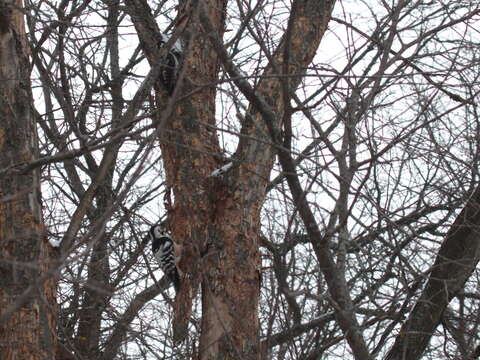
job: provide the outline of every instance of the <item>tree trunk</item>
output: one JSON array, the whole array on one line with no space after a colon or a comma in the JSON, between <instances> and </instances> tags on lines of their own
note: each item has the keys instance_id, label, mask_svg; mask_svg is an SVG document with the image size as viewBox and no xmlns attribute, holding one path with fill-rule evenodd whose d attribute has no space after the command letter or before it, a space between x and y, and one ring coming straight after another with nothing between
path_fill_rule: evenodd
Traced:
<instances>
[{"instance_id":1,"label":"tree trunk","mask_svg":"<svg viewBox=\"0 0 480 360\"><path fill-rule=\"evenodd\" d=\"M167 175L167 182L173 189L174 203L169 216L174 238L184 245L181 268L186 275L182 279L182 285L175 302L174 336L177 341L185 338L193 300L202 282L202 333L200 341L200 359L258 358L259 327L258 322L259 275L259 253L257 241L259 230L259 213L263 198L252 197L219 178L210 177L211 172L225 164L215 132L215 88L207 86L218 80L219 60L199 22L197 9L186 4L178 17L187 25L181 36L188 46L184 67L185 82L181 89L182 93L194 92L173 110L173 115L166 119L165 126L160 128L163 159ZM155 44L151 34L159 31L146 4L140 0L131 0L126 2L149 62L155 65ZM206 1L207 15L219 37L223 37L226 1L222 0ZM165 108L166 99L159 90L157 94L160 109ZM199 91L192 83L208 85Z\"/></svg>"},{"instance_id":2,"label":"tree trunk","mask_svg":"<svg viewBox=\"0 0 480 360\"><path fill-rule=\"evenodd\" d=\"M202 285L202 325L199 354L200 360L227 359L260 359L258 309L260 278L260 258L259 254L260 212L265 196L265 190L274 161L275 148L253 139L269 138L265 123L252 103L242 127L242 136L230 170L219 176L211 176L212 172L228 162L223 156L215 132L215 91L214 84L218 77L220 57L224 63L226 55L222 55L226 0L211 0L193 5L185 5L178 16L177 30L188 45L182 71L185 79L181 85L181 94L190 94L174 108L171 116L160 115L165 121L160 120L160 137L167 182L173 188L174 200L169 216L174 238L184 245L181 268L185 275L175 302L174 335L177 341L185 338L192 301L201 282ZM293 73L302 73L313 58L329 19L334 2L307 1L295 3L289 28L265 74L272 75L281 73L284 66L290 66ZM127 7L151 67L157 63L155 37L151 35L159 31L151 12L143 0L126 0ZM261 81L257 89L272 105L281 115L284 100L292 95L284 92L286 86L295 89L302 79L299 75L287 84L275 77ZM159 109L169 108L161 90L157 93ZM285 54L290 58L284 61Z\"/></svg>"},{"instance_id":3,"label":"tree trunk","mask_svg":"<svg viewBox=\"0 0 480 360\"><path fill-rule=\"evenodd\" d=\"M443 313L450 302L463 287L480 260L480 239L478 235L478 229L480 222L480 186L471 197L450 228L439 250L434 264L431 269L429 278L421 295L417 301L407 320L402 326L394 344L384 360L401 360L406 359L411 360L420 359L424 353L436 328L441 322Z\"/></svg>"},{"instance_id":4,"label":"tree trunk","mask_svg":"<svg viewBox=\"0 0 480 360\"><path fill-rule=\"evenodd\" d=\"M207 273L202 280L202 307L203 311L200 347L200 359L260 359L260 351L257 339L253 339L253 331L259 332L258 312L260 261L258 252L260 227L260 211L265 198L265 190L273 164L276 151L274 147L256 139L272 139L274 143L279 140L285 104L290 102L292 94L299 84L302 76L293 77L287 81L274 75L302 74L313 58L326 29L335 1L294 1L292 7L288 27L279 45L264 72L265 77L258 84L255 91L247 85L234 80L250 103L241 132L248 136L241 137L234 158L238 163L225 175L217 180L212 190L215 194L215 210L212 215L220 234L209 234L209 240L216 241L218 248L207 253L212 256L206 259L203 271ZM226 70L233 79L240 77L221 44L221 37L215 35L212 28L213 22L201 11L201 22ZM255 102L268 102L270 111L268 117Z\"/></svg>"},{"instance_id":5,"label":"tree trunk","mask_svg":"<svg viewBox=\"0 0 480 360\"><path fill-rule=\"evenodd\" d=\"M30 359L54 359L55 339L55 281L51 278L47 280L46 271L48 262L53 255L54 249L48 244L42 217L40 193L40 172L36 170L24 173L18 168L12 166L32 161L37 157L38 149L30 83L30 71L23 18L22 13L13 9L23 7L21 1L11 2L0 0L0 168L5 169L11 167L11 171L0 177L0 308L0 352L2 359L11 360Z\"/></svg>"}]
</instances>

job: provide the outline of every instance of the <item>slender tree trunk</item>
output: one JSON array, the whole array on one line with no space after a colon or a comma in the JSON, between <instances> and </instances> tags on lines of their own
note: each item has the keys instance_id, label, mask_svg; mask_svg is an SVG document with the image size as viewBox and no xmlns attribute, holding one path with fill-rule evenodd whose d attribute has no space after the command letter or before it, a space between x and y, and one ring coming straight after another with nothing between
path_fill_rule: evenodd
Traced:
<instances>
[{"instance_id":1,"label":"slender tree trunk","mask_svg":"<svg viewBox=\"0 0 480 360\"><path fill-rule=\"evenodd\" d=\"M478 235L478 229L480 222L480 186L471 197L450 228L440 248L426 284L418 300L401 328L400 333L384 360L420 359L424 353L436 328L440 323L444 312L451 300L463 289L465 284L480 260L480 239Z\"/></svg>"},{"instance_id":2,"label":"slender tree trunk","mask_svg":"<svg viewBox=\"0 0 480 360\"><path fill-rule=\"evenodd\" d=\"M39 170L24 173L18 168L12 168L12 171L0 177L0 351L2 360L39 359L54 359L55 339L54 333L55 307L55 283L53 279L46 280L45 273L49 260L53 255L53 250L46 240L41 209ZM14 10L23 6L21 1L12 2L0 0L0 168L4 169L15 165L34 160L38 154L37 142L30 83L30 67L22 12Z\"/></svg>"}]
</instances>

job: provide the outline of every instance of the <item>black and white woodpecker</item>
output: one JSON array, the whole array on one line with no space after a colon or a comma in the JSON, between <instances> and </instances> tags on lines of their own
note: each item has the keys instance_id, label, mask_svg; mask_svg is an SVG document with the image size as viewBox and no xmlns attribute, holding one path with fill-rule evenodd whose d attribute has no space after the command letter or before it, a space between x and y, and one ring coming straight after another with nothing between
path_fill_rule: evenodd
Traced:
<instances>
[{"instance_id":1,"label":"black and white woodpecker","mask_svg":"<svg viewBox=\"0 0 480 360\"><path fill-rule=\"evenodd\" d=\"M176 85L179 76L180 70L182 63L183 52L183 48L182 44L180 40L176 40L172 46L168 51L161 59L162 63L162 67L160 71L160 79L165 88L170 95L172 95ZM161 34L159 42L159 49L161 50L167 43L170 38L171 37L165 34Z\"/></svg>"},{"instance_id":2,"label":"black and white woodpecker","mask_svg":"<svg viewBox=\"0 0 480 360\"><path fill-rule=\"evenodd\" d=\"M152 251L155 258L165 274L173 283L175 290L178 291L180 286L180 272L178 265L180 261L181 251L181 247L175 243L166 228L165 224L156 224L151 227L149 231L149 236L152 242Z\"/></svg>"}]
</instances>

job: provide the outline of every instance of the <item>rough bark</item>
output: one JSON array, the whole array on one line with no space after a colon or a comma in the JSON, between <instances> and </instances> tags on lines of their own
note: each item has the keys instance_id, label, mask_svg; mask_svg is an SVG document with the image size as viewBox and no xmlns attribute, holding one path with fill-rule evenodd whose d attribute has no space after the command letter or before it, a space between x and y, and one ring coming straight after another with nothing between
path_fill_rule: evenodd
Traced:
<instances>
[{"instance_id":1,"label":"rough bark","mask_svg":"<svg viewBox=\"0 0 480 360\"><path fill-rule=\"evenodd\" d=\"M333 299L336 303L336 318L346 337L357 359L366 359L370 358L366 344L358 327L345 279L338 270L328 247L328 242L321 236L314 216L310 209L304 193L300 185L294 164L290 154L291 123L288 105L291 97L290 90L298 86L297 80L283 81L273 78L261 83L260 89L256 94L248 84L237 81L237 85L254 106L250 109L251 113L255 111L252 121L255 125L250 128L251 134L258 137L262 135L259 129L263 129L278 147L280 162L285 173L295 202L310 237L323 274L326 280ZM297 65L309 59L308 55L313 56L311 52L317 48L328 23L334 4L333 0L323 2L297 2L293 4L289 27L274 57L267 72L280 73L287 76L294 74L298 71ZM231 76L235 77L239 75L234 67L226 57L226 53L217 45L217 51L223 54L224 65ZM273 162L273 151L271 147L269 151L263 151L253 157L258 161L263 155L266 163ZM239 151L243 147L248 151L255 147L262 147L258 144L247 146L247 142L252 140L240 141ZM304 42L299 41L304 36L312 43L314 39L314 49L307 47ZM279 137L282 119L284 123L284 138ZM253 154L245 152L238 155L247 158ZM266 85L265 90L261 85Z\"/></svg>"},{"instance_id":2,"label":"rough bark","mask_svg":"<svg viewBox=\"0 0 480 360\"><path fill-rule=\"evenodd\" d=\"M225 58L225 50L221 44L224 28L223 19L226 2L213 0L193 6L186 6L181 18L189 18L181 36L188 44L183 72L185 79L181 89L182 94L192 94L180 102L162 128L160 136L168 184L172 187L175 198L170 214L175 239L183 241L184 249L182 269L186 274L176 300L176 317L183 326L176 329L179 340L183 337L192 301L200 280L202 284L202 328L200 342L200 359L256 359L260 357L258 333L259 265L258 236L260 232L260 212L264 199L266 186L276 150L269 145L251 139L268 137L267 126L253 103L248 112L241 133L251 136L242 138L234 159L235 164L226 174L216 177L209 176L213 170L225 164L215 133L211 129L215 124L215 89L207 86L217 79L219 56ZM276 76L284 64L284 55L288 54L288 65L291 73L299 74L286 84L292 89L298 86L307 65L311 62L326 28L334 2L303 1L294 6L298 11L292 14L288 35L284 38L265 72L271 78L260 81L258 91L271 105L274 111L282 112L284 99L282 94L285 84ZM150 32L158 30L144 1L128 0L128 10L150 63L155 64L155 45ZM207 85L200 89L192 84ZM280 115L275 126L280 126Z\"/></svg>"},{"instance_id":3,"label":"rough bark","mask_svg":"<svg viewBox=\"0 0 480 360\"><path fill-rule=\"evenodd\" d=\"M217 184L207 176L222 163L218 141L210 126L215 126L215 88L205 86L201 91L197 91L175 107L171 116L160 124L160 134L163 158L167 176L167 184L172 187L175 200L169 216L174 239L184 244L181 267L183 272L189 275L182 278L182 285L175 301L174 318L174 338L179 341L185 338L193 299L196 295L200 280L199 262L200 254L206 251L208 239L217 238L219 233L213 224L216 205ZM182 85L182 92L187 93L196 87L191 83L210 84L216 80L218 72L218 62L215 55L212 51L205 34L200 31L195 8L187 3L183 6L180 17L188 19L186 28L182 29L181 38L187 45L186 56L184 60L184 77L189 80ZM158 62L157 40L160 36L158 27L146 2L141 0L126 1L128 13L131 17L146 55L151 65ZM211 21L216 24L220 37L223 33L224 1L210 1L207 5L210 10ZM157 84L157 99L159 110L166 107L166 99L160 85Z\"/></svg>"},{"instance_id":4,"label":"rough bark","mask_svg":"<svg viewBox=\"0 0 480 360\"><path fill-rule=\"evenodd\" d=\"M0 177L0 307L1 315L4 320L0 324L0 352L2 359L9 360L30 359L53 359L55 346L55 281L45 273L50 260L54 254L54 249L48 244L42 217L40 193L39 169L25 173L13 171ZM30 83L30 70L22 12L13 9L23 7L22 1L11 2L0 0L0 168L32 161L38 156L37 140Z\"/></svg>"},{"instance_id":5,"label":"rough bark","mask_svg":"<svg viewBox=\"0 0 480 360\"><path fill-rule=\"evenodd\" d=\"M387 355L385 360L413 360L421 358L432 336L434 331L441 321L442 315L449 303L463 287L480 260L480 238L478 234L480 223L480 188L478 188L469 200L450 228L438 253L427 283L409 316L407 321L402 326L394 344Z\"/></svg>"},{"instance_id":6,"label":"rough bark","mask_svg":"<svg viewBox=\"0 0 480 360\"><path fill-rule=\"evenodd\" d=\"M218 61L209 44L204 31L200 31L196 8L185 7L189 20L186 28L181 37L188 48L184 62L184 75L186 80L181 88L182 93L196 92L176 106L173 114L166 123L160 136L163 159L167 176L167 184L172 187L175 200L170 215L174 236L184 241L181 269L188 275L182 279L182 286L177 296L174 309L174 335L176 340L182 340L185 336L191 309L191 302L196 295L206 265L199 263L200 254L205 254L210 242L226 241L215 220L218 192L222 191L215 182L209 179L209 174L216 168L222 165L221 152L215 132L211 130L215 125L215 88L208 85L216 81L218 72ZM222 0L206 1L209 12L209 16L220 36L223 34L223 10L226 2ZM193 83L207 85L199 91Z\"/></svg>"},{"instance_id":7,"label":"rough bark","mask_svg":"<svg viewBox=\"0 0 480 360\"><path fill-rule=\"evenodd\" d=\"M174 109L174 113L161 129L162 150L168 183L172 188L175 198L170 217L174 237L184 245L181 267L187 275L182 280L182 284L175 303L175 336L178 341L185 337L192 302L201 280L203 285L202 303L204 311L202 319L202 336L200 342L200 359L229 358L241 355L245 358L258 358L258 340L259 254L256 242L259 226L260 199L246 199L244 190L234 190L220 179L208 177L211 172L224 164L216 135L211 129L215 124L215 88L206 86L184 100ZM187 93L196 87L191 83L202 84L214 83L218 75L218 60L198 20L197 9L186 4L181 16L188 18L187 26L181 35L188 47L184 68L185 82L182 87L182 93ZM155 63L155 44L151 39L151 30L156 28L144 3L137 1L128 1L129 11L150 62ZM208 1L206 5L209 20L213 25L217 34L221 39L224 29L225 1ZM162 99L160 90L156 95Z\"/></svg>"},{"instance_id":8,"label":"rough bark","mask_svg":"<svg viewBox=\"0 0 480 360\"><path fill-rule=\"evenodd\" d=\"M299 84L305 69L312 60L326 30L335 1L297 1L292 4L292 9L287 30L271 59L262 79L257 87L256 91L247 83L240 80L234 82L251 103L246 115L246 120L242 128L242 134L247 135L241 138L234 158L241 161L237 171L231 176L237 180L237 188L241 186L243 201L234 198L233 202L244 206L254 199L253 203L261 205L264 199L266 183L273 165L274 157L278 150L275 146L271 146L254 139L270 138L274 144L281 146L281 136L282 120L284 116L285 104L289 103L293 92ZM210 32L210 38L222 60L224 67L231 77L240 79L241 75L230 60L218 37L213 35L206 17L202 22ZM350 328L344 329L348 334ZM287 75L287 77L277 76L274 75ZM360 341L365 345L360 336Z\"/></svg>"}]
</instances>

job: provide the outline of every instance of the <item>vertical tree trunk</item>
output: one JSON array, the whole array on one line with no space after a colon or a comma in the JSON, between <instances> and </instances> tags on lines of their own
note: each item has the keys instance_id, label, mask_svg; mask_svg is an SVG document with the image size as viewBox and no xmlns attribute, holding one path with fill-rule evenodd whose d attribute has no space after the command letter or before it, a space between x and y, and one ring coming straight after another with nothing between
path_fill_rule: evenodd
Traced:
<instances>
[{"instance_id":1,"label":"vertical tree trunk","mask_svg":"<svg viewBox=\"0 0 480 360\"><path fill-rule=\"evenodd\" d=\"M418 300L409 315L408 319L403 323L400 332L385 359L386 360L420 359L423 355L435 330L441 322L443 313L452 300L464 286L466 282L478 264L480 257L480 240L478 234L478 229L480 222L480 186L471 197L450 228L440 248L426 284Z\"/></svg>"},{"instance_id":2,"label":"vertical tree trunk","mask_svg":"<svg viewBox=\"0 0 480 360\"><path fill-rule=\"evenodd\" d=\"M241 189L236 188L241 181L229 182L226 177L210 177L211 172L225 164L215 131L215 88L214 84L218 77L219 60L199 20L197 4L186 2L179 17L186 26L181 36L188 44L184 66L185 81L180 92L191 94L178 104L160 131L161 146L168 184L173 188L174 203L170 213L170 217L174 238L184 244L181 268L188 275L182 278L182 285L175 301L174 317L174 336L177 341L185 338L191 309L191 304L200 283L202 283L202 332L200 342L200 359L258 359L259 326L258 321L259 277L259 253L257 241L259 230L259 213L263 198L242 189L250 184L244 182ZM136 28L145 53L152 66L159 60L155 58L155 44L151 34L159 31L146 3L141 0L127 0L128 11ZM203 5L207 16L219 38L223 38L226 0L208 0ZM159 109L165 108L164 98L159 90ZM250 172L245 172L245 178L255 182ZM206 84L204 88L198 89L197 84ZM233 173L238 173L238 169L232 169Z\"/></svg>"},{"instance_id":3,"label":"vertical tree trunk","mask_svg":"<svg viewBox=\"0 0 480 360\"><path fill-rule=\"evenodd\" d=\"M0 317L0 352L2 360L39 359L54 359L55 339L54 333L55 307L55 283L52 279L45 281L45 273L49 259L53 254L53 250L46 240L41 209L39 170L23 173L14 169L0 176ZM37 156L38 148L29 76L30 70L22 12L14 10L23 6L21 1L12 2L0 0L0 169L6 169L13 165L31 161Z\"/></svg>"},{"instance_id":4,"label":"vertical tree trunk","mask_svg":"<svg viewBox=\"0 0 480 360\"><path fill-rule=\"evenodd\" d=\"M197 84L214 84L218 77L219 60L198 17L199 8L190 8L185 36L188 41L188 51L184 67L186 81L182 88L182 93L193 93L187 99L181 102L168 122L162 140L162 150L168 182L173 187L175 202L171 215L173 232L176 238L184 241L183 270L187 273L175 303L175 335L178 340L184 338L191 307L191 302L197 292L198 284L202 283L202 329L200 341L200 359L228 359L233 358L258 359L258 345L259 251L256 239L259 233L259 210L263 199L248 198L243 191L236 191L238 182L227 180L232 178L230 174L224 177L210 177L211 172L225 164L215 132L215 88L207 86L200 91L189 80ZM223 38L226 1L222 0L212 0L198 5L204 7L207 16L219 38Z\"/></svg>"},{"instance_id":5,"label":"vertical tree trunk","mask_svg":"<svg viewBox=\"0 0 480 360\"><path fill-rule=\"evenodd\" d=\"M258 239L260 228L260 211L265 195L265 189L273 163L275 151L272 147L254 139L269 136L265 124L253 106L248 112L249 120L242 124L242 136L231 169L221 176L211 176L212 171L225 164L215 132L215 82L218 76L220 49L215 49L210 37L218 39L219 47L225 51L222 45L226 0L211 0L203 2L187 2L178 18L185 27L181 35L188 43L183 70L185 78L180 93L190 95L179 103L160 129L161 146L168 184L172 187L175 197L170 217L174 237L184 245L181 267L185 274L175 304L174 335L178 341L184 338L192 302L199 284L202 283L202 325L199 354L200 360L229 359L260 359L259 342L258 306L260 281L259 272L260 261ZM325 30L334 2L305 1L297 4L298 11L291 17L294 36L299 32L301 41L291 42L290 49L295 70L303 71L312 59ZM145 0L127 0L126 4L147 58L153 67L159 60L155 58L156 44L152 33L158 32L158 27ZM282 111L282 82L274 77L261 82L257 90L269 100L278 112ZM283 55L290 52L281 45L275 54L275 64L271 64L266 71L268 75L279 73L283 65ZM165 108L164 99L158 91L159 109ZM301 76L291 82L296 89ZM204 84L204 88L198 88L198 84Z\"/></svg>"},{"instance_id":6,"label":"vertical tree trunk","mask_svg":"<svg viewBox=\"0 0 480 360\"><path fill-rule=\"evenodd\" d=\"M259 359L259 332L258 307L260 284L260 261L258 239L260 231L260 220L261 197L248 196L254 194L247 191L235 191L235 187L221 182L238 176L238 169L234 169L226 177L215 180L217 193L214 211L212 215L212 228L208 234L210 243L207 254L202 260L201 268L203 272L202 283L202 331L200 341L200 359L210 360L217 359ZM244 186L248 187L248 182L244 181Z\"/></svg>"},{"instance_id":7,"label":"vertical tree trunk","mask_svg":"<svg viewBox=\"0 0 480 360\"><path fill-rule=\"evenodd\" d=\"M334 4L333 0L321 1L293 1L288 28L264 73L266 77L259 82L255 91L238 86L251 102L247 114L249 118L242 125L242 134L251 136L241 137L234 158L238 163L222 177L216 178L211 193L215 194L212 215L214 227L219 233L209 233L209 239L216 247L209 252L202 268L205 274L202 280L202 332L200 342L200 360L227 359L260 359L258 340L259 325L258 321L259 277L260 260L259 255L260 211L265 198L265 190L273 164L276 148L255 139L271 138L275 141L280 132L285 103L289 103L291 95L288 90L295 90L301 80L301 76L285 81L274 75L303 73L304 69L312 60L327 27ZM215 35L211 26L216 24L202 13L202 24L226 70L234 79L239 77L221 43L221 37ZM272 122L268 122L255 104L260 95L271 106ZM270 125L275 131L267 130Z\"/></svg>"}]
</instances>

